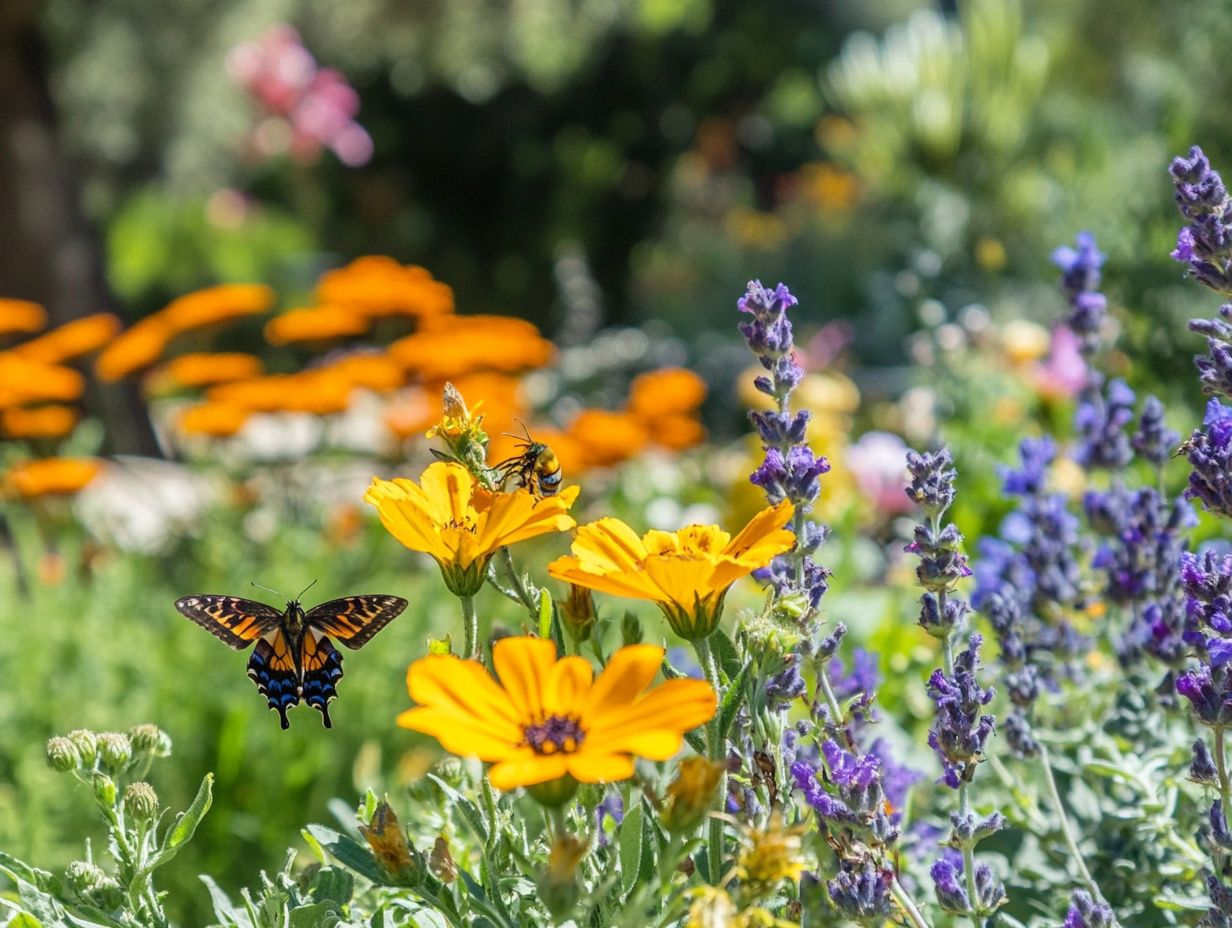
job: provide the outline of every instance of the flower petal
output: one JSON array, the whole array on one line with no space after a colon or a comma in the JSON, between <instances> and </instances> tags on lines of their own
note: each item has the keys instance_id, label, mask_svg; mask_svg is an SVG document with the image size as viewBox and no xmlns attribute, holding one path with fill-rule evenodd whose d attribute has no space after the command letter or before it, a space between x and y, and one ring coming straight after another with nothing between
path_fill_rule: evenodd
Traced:
<instances>
[{"instance_id":1,"label":"flower petal","mask_svg":"<svg viewBox=\"0 0 1232 928\"><path fill-rule=\"evenodd\" d=\"M556 647L551 640L522 636L502 639L493 646L493 662L497 673L520 719L525 723L541 719L544 710L543 697L546 681L556 659Z\"/></svg>"},{"instance_id":2,"label":"flower petal","mask_svg":"<svg viewBox=\"0 0 1232 928\"><path fill-rule=\"evenodd\" d=\"M618 596L659 602L663 594L661 590L649 580L639 566L635 572L626 573L616 572L609 574L592 571L576 557L567 555L556 559L548 567L548 574L554 578L590 589Z\"/></svg>"},{"instance_id":3,"label":"flower petal","mask_svg":"<svg viewBox=\"0 0 1232 928\"><path fill-rule=\"evenodd\" d=\"M515 743L521 740L521 726L523 721L509 697L496 683L482 666L473 661L464 661L452 656L430 655L414 662L408 669L407 681L409 696L421 706L450 711L460 715L468 715L485 722L503 739Z\"/></svg>"},{"instance_id":4,"label":"flower petal","mask_svg":"<svg viewBox=\"0 0 1232 928\"><path fill-rule=\"evenodd\" d=\"M445 750L460 756L473 756L485 761L496 761L504 759L519 750L519 744L501 737L494 727L483 720L442 709L420 707L406 710L398 715L396 721L399 726L429 735L437 739Z\"/></svg>"},{"instance_id":5,"label":"flower petal","mask_svg":"<svg viewBox=\"0 0 1232 928\"><path fill-rule=\"evenodd\" d=\"M717 697L709 684L700 680L671 680L660 685L640 699L624 707L615 706L610 711L587 717L587 749L605 751L634 750L630 746L636 739L653 731L662 731L683 733L709 721L717 712Z\"/></svg>"},{"instance_id":6,"label":"flower petal","mask_svg":"<svg viewBox=\"0 0 1232 928\"><path fill-rule=\"evenodd\" d=\"M784 499L774 506L764 509L752 518L735 538L728 543L722 553L753 564L754 568L765 566L771 558L790 549L796 543L794 534L783 529L793 516L795 509L789 500Z\"/></svg>"},{"instance_id":7,"label":"flower petal","mask_svg":"<svg viewBox=\"0 0 1232 928\"><path fill-rule=\"evenodd\" d=\"M546 755L538 755L526 748L524 753L512 758L498 762L488 770L488 778L494 788L507 792L520 786L529 786L558 779L567 773L567 755L562 754Z\"/></svg>"},{"instance_id":8,"label":"flower petal","mask_svg":"<svg viewBox=\"0 0 1232 928\"><path fill-rule=\"evenodd\" d=\"M600 754L585 751L566 756L568 772L579 782L592 783L613 782L630 778L634 773L634 761L628 754Z\"/></svg>"},{"instance_id":9,"label":"flower petal","mask_svg":"<svg viewBox=\"0 0 1232 928\"><path fill-rule=\"evenodd\" d=\"M557 662L548 673L544 686L543 695L544 710L549 714L568 715L576 715L580 713L593 679L593 670L589 662L577 656L568 656Z\"/></svg>"},{"instance_id":10,"label":"flower petal","mask_svg":"<svg viewBox=\"0 0 1232 928\"><path fill-rule=\"evenodd\" d=\"M608 517L580 527L571 547L573 554L590 570L603 573L614 571L637 572L648 552L643 542L629 526L617 519Z\"/></svg>"},{"instance_id":11,"label":"flower petal","mask_svg":"<svg viewBox=\"0 0 1232 928\"><path fill-rule=\"evenodd\" d=\"M616 651L591 688L587 699L582 709L583 724L631 704L653 680L661 668L664 654L664 648L645 644L624 646Z\"/></svg>"},{"instance_id":12,"label":"flower petal","mask_svg":"<svg viewBox=\"0 0 1232 928\"><path fill-rule=\"evenodd\" d=\"M675 556L652 556L647 559L644 566L646 574L662 592L661 600L675 603L687 611L691 611L696 600L705 599L715 592L714 579L714 560L698 555L691 556L679 555Z\"/></svg>"}]
</instances>

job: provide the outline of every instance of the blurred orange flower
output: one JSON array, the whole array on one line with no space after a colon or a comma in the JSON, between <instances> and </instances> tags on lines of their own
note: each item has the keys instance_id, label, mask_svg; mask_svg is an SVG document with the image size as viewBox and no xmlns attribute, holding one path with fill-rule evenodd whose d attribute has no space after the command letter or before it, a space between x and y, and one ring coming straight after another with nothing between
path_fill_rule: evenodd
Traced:
<instances>
[{"instance_id":1,"label":"blurred orange flower","mask_svg":"<svg viewBox=\"0 0 1232 928\"><path fill-rule=\"evenodd\" d=\"M449 286L432 278L431 273L422 267L402 265L394 259L386 256L364 256L356 259L344 267L324 273L318 282L316 297L320 303L345 305L369 316L402 315L421 317L452 313L454 308L453 292Z\"/></svg>"},{"instance_id":2,"label":"blurred orange flower","mask_svg":"<svg viewBox=\"0 0 1232 928\"><path fill-rule=\"evenodd\" d=\"M700 406L707 393L705 381L697 374L685 368L666 368L637 375L630 385L627 407L630 412L645 419L653 419L667 414L692 412Z\"/></svg>"},{"instance_id":3,"label":"blurred orange flower","mask_svg":"<svg viewBox=\"0 0 1232 928\"><path fill-rule=\"evenodd\" d=\"M176 418L176 427L184 434L214 437L229 437L240 430L249 416L248 412L237 407L215 402L206 402L183 409Z\"/></svg>"},{"instance_id":4,"label":"blurred orange flower","mask_svg":"<svg viewBox=\"0 0 1232 928\"><path fill-rule=\"evenodd\" d=\"M66 495L78 492L98 476L102 466L99 460L88 458L47 458L27 462L11 467L2 479L7 493L26 499L32 499L50 495Z\"/></svg>"},{"instance_id":5,"label":"blurred orange flower","mask_svg":"<svg viewBox=\"0 0 1232 928\"><path fill-rule=\"evenodd\" d=\"M14 347L12 352L23 357L48 363L60 363L98 350L115 338L121 327L120 319L111 313L98 313L71 321L45 334Z\"/></svg>"},{"instance_id":6,"label":"blurred orange flower","mask_svg":"<svg viewBox=\"0 0 1232 928\"><path fill-rule=\"evenodd\" d=\"M271 288L262 284L224 284L191 292L175 299L154 315L161 318L174 334L265 312L274 304L275 294Z\"/></svg>"},{"instance_id":7,"label":"blurred orange flower","mask_svg":"<svg viewBox=\"0 0 1232 928\"><path fill-rule=\"evenodd\" d=\"M584 467L609 466L631 458L642 451L650 439L646 426L637 418L626 412L617 412L595 409L586 409L575 418L566 430L566 434L582 449Z\"/></svg>"},{"instance_id":8,"label":"blurred orange flower","mask_svg":"<svg viewBox=\"0 0 1232 928\"><path fill-rule=\"evenodd\" d=\"M338 375L348 381L351 385L376 392L386 392L398 389L405 383L405 376L402 368L383 353L367 351L358 351L345 355L322 366L315 370Z\"/></svg>"},{"instance_id":9,"label":"blurred orange flower","mask_svg":"<svg viewBox=\"0 0 1232 928\"><path fill-rule=\"evenodd\" d=\"M655 445L674 451L681 451L700 445L706 438L706 430L694 416L681 414L673 414L654 418L645 423L651 440Z\"/></svg>"},{"instance_id":10,"label":"blurred orange flower","mask_svg":"<svg viewBox=\"0 0 1232 928\"><path fill-rule=\"evenodd\" d=\"M555 356L555 345L540 335L538 329L528 321L513 317L480 315L467 317L450 316L424 320L419 331L392 344L389 349L390 357L410 372L427 381L455 380L466 374L482 371L514 373L545 367Z\"/></svg>"},{"instance_id":11,"label":"blurred orange flower","mask_svg":"<svg viewBox=\"0 0 1232 928\"><path fill-rule=\"evenodd\" d=\"M5 409L0 415L0 428L6 436L13 438L60 438L71 433L79 418L77 411L70 407L61 405L48 405L30 409L26 409L18 407Z\"/></svg>"},{"instance_id":12,"label":"blurred orange flower","mask_svg":"<svg viewBox=\"0 0 1232 928\"><path fill-rule=\"evenodd\" d=\"M193 388L259 377L265 372L262 360L254 355L237 352L195 352L180 356L160 366L150 373L148 384L156 393L183 388Z\"/></svg>"},{"instance_id":13,"label":"blurred orange flower","mask_svg":"<svg viewBox=\"0 0 1232 928\"><path fill-rule=\"evenodd\" d=\"M139 321L122 333L104 349L95 362L95 371L99 378L105 381L115 381L151 365L159 359L174 334L162 317L156 314Z\"/></svg>"},{"instance_id":14,"label":"blurred orange flower","mask_svg":"<svg viewBox=\"0 0 1232 928\"><path fill-rule=\"evenodd\" d=\"M0 407L47 401L67 401L79 398L84 390L84 379L80 373L70 368L25 358L10 352L2 352L0 356Z\"/></svg>"},{"instance_id":15,"label":"blurred orange flower","mask_svg":"<svg viewBox=\"0 0 1232 928\"><path fill-rule=\"evenodd\" d=\"M47 314L43 307L35 302L16 299L0 298L0 334L31 333L40 331L47 325Z\"/></svg>"},{"instance_id":16,"label":"blurred orange flower","mask_svg":"<svg viewBox=\"0 0 1232 928\"><path fill-rule=\"evenodd\" d=\"M206 394L210 402L237 407L250 412L298 412L322 415L345 411L349 404L352 385L344 376L325 370L313 370L294 374L280 374L215 386Z\"/></svg>"},{"instance_id":17,"label":"blurred orange flower","mask_svg":"<svg viewBox=\"0 0 1232 928\"><path fill-rule=\"evenodd\" d=\"M276 316L265 325L264 332L266 340L272 345L280 345L327 341L364 334L370 327L370 320L354 308L338 304L323 304L323 305L293 309Z\"/></svg>"}]
</instances>

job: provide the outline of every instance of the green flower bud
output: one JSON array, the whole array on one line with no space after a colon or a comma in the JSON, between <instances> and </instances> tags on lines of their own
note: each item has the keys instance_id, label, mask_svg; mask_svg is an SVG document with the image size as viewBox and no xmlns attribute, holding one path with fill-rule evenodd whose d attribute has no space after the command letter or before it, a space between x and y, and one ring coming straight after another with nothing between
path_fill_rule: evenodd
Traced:
<instances>
[{"instance_id":1,"label":"green flower bud","mask_svg":"<svg viewBox=\"0 0 1232 928\"><path fill-rule=\"evenodd\" d=\"M129 730L128 735L134 751L149 754L154 757L161 758L169 756L171 752L171 740L167 733L157 726L152 724L143 724L135 726Z\"/></svg>"},{"instance_id":2,"label":"green flower bud","mask_svg":"<svg viewBox=\"0 0 1232 928\"><path fill-rule=\"evenodd\" d=\"M85 901L94 906L105 911L115 910L123 904L125 894L118 881L109 876L105 876L102 880L88 892L82 894Z\"/></svg>"},{"instance_id":3,"label":"green flower bud","mask_svg":"<svg viewBox=\"0 0 1232 928\"><path fill-rule=\"evenodd\" d=\"M92 767L97 757L97 739L95 734L90 730L78 729L70 732L67 737L75 746L81 759L82 766Z\"/></svg>"},{"instance_id":4,"label":"green flower bud","mask_svg":"<svg viewBox=\"0 0 1232 928\"><path fill-rule=\"evenodd\" d=\"M579 785L578 781L568 774L556 779L531 785L526 788L528 795L542 806L549 808L555 808L563 805L573 798Z\"/></svg>"},{"instance_id":5,"label":"green flower bud","mask_svg":"<svg viewBox=\"0 0 1232 928\"><path fill-rule=\"evenodd\" d=\"M104 764L114 769L124 769L132 759L132 743L126 734L118 732L102 732L97 737L99 754Z\"/></svg>"},{"instance_id":6,"label":"green flower bud","mask_svg":"<svg viewBox=\"0 0 1232 928\"><path fill-rule=\"evenodd\" d=\"M621 623L621 631L622 645L627 646L641 643L643 639L643 631L641 623L637 616L630 612L626 612Z\"/></svg>"},{"instance_id":7,"label":"green flower bud","mask_svg":"<svg viewBox=\"0 0 1232 928\"><path fill-rule=\"evenodd\" d=\"M74 891L80 894L87 893L107 879L107 874L96 865L88 861L77 860L70 863L65 870L65 879Z\"/></svg>"},{"instance_id":8,"label":"green flower bud","mask_svg":"<svg viewBox=\"0 0 1232 928\"><path fill-rule=\"evenodd\" d=\"M547 868L537 877L536 883L541 901L558 922L563 921L576 907L579 895L579 889L576 874L577 867L589 849L586 843L570 835L563 835L555 839L550 849Z\"/></svg>"},{"instance_id":9,"label":"green flower bud","mask_svg":"<svg viewBox=\"0 0 1232 928\"><path fill-rule=\"evenodd\" d=\"M124 809L140 822L150 822L156 818L159 807L159 800L154 790L150 784L141 781L130 784L124 791Z\"/></svg>"},{"instance_id":10,"label":"green flower bud","mask_svg":"<svg viewBox=\"0 0 1232 928\"><path fill-rule=\"evenodd\" d=\"M99 802L109 807L114 806L117 795L116 783L109 776L99 773L95 773L92 783L94 793Z\"/></svg>"},{"instance_id":11,"label":"green flower bud","mask_svg":"<svg viewBox=\"0 0 1232 928\"><path fill-rule=\"evenodd\" d=\"M55 770L59 772L68 772L78 769L81 763L80 755L75 745L67 737L53 737L47 742L46 753L48 764Z\"/></svg>"},{"instance_id":12,"label":"green flower bud","mask_svg":"<svg viewBox=\"0 0 1232 928\"><path fill-rule=\"evenodd\" d=\"M575 584L570 584L568 598L559 604L560 616L576 642L581 643L589 639L596 620L596 612L592 594L589 589Z\"/></svg>"}]
</instances>

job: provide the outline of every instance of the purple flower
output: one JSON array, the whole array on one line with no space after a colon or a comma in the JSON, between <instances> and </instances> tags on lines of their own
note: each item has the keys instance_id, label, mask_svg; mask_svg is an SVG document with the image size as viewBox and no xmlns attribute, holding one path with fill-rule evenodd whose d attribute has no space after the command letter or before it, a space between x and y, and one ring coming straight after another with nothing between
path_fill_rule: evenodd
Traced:
<instances>
[{"instance_id":1,"label":"purple flower","mask_svg":"<svg viewBox=\"0 0 1232 928\"><path fill-rule=\"evenodd\" d=\"M1192 146L1188 158L1176 157L1169 168L1174 182L1176 204L1187 224L1179 232L1173 258L1188 265L1190 276L1217 292L1228 292L1232 278L1229 273L1232 262L1232 208L1223 181L1199 147Z\"/></svg>"},{"instance_id":2,"label":"purple flower","mask_svg":"<svg viewBox=\"0 0 1232 928\"><path fill-rule=\"evenodd\" d=\"M910 450L906 454L907 466L911 481L905 492L910 500L931 517L940 515L952 505L955 493L954 484L957 475L949 450L943 448L935 452L917 453Z\"/></svg>"},{"instance_id":3,"label":"purple flower","mask_svg":"<svg viewBox=\"0 0 1232 928\"><path fill-rule=\"evenodd\" d=\"M1097 902L1085 890L1076 890L1071 897L1071 904L1062 928L1112 928L1116 923L1113 911L1109 906L1101 902Z\"/></svg>"},{"instance_id":4,"label":"purple flower","mask_svg":"<svg viewBox=\"0 0 1232 928\"><path fill-rule=\"evenodd\" d=\"M1101 278L1100 270L1106 257L1099 251L1092 233L1082 232L1077 235L1076 248L1062 246L1053 251L1052 262L1062 270L1061 288L1072 308L1063 321L1079 338L1081 353L1089 356L1098 350L1100 329L1106 312L1106 297L1097 291Z\"/></svg>"},{"instance_id":5,"label":"purple flower","mask_svg":"<svg viewBox=\"0 0 1232 928\"><path fill-rule=\"evenodd\" d=\"M849 918L866 924L867 920L884 921L899 910L889 891L894 879L893 871L866 858L857 862L842 861L840 871L835 878L827 883L827 890L831 900L838 911Z\"/></svg>"},{"instance_id":6,"label":"purple flower","mask_svg":"<svg viewBox=\"0 0 1232 928\"><path fill-rule=\"evenodd\" d=\"M834 694L840 701L845 700L860 694L873 694L882 680L878 668L878 655L858 647L851 651L851 666L849 671L842 659L836 656L830 661L827 671Z\"/></svg>"},{"instance_id":7,"label":"purple flower","mask_svg":"<svg viewBox=\"0 0 1232 928\"><path fill-rule=\"evenodd\" d=\"M979 713L993 698L995 690L982 688L977 679L978 653L983 638L973 633L968 640L968 649L955 657L953 675L948 675L938 668L929 678L928 691L936 707L937 717L929 733L928 743L937 753L943 767L943 776L939 781L954 789L958 789L973 778L975 767L981 760L985 743L994 729L995 717Z\"/></svg>"},{"instance_id":8,"label":"purple flower","mask_svg":"<svg viewBox=\"0 0 1232 928\"><path fill-rule=\"evenodd\" d=\"M1087 388L1082 391L1075 414L1075 426L1081 440L1074 456L1075 462L1088 469L1122 470L1134 457L1127 428L1133 419L1134 392L1120 379L1111 380L1104 391L1101 376L1093 374Z\"/></svg>"},{"instance_id":9,"label":"purple flower","mask_svg":"<svg viewBox=\"0 0 1232 928\"><path fill-rule=\"evenodd\" d=\"M977 897L974 908L965 886L962 858L954 852L940 857L929 870L933 879L938 901L944 910L957 914L988 913L993 911L1005 901L1005 888L987 864L976 862L974 870Z\"/></svg>"}]
</instances>

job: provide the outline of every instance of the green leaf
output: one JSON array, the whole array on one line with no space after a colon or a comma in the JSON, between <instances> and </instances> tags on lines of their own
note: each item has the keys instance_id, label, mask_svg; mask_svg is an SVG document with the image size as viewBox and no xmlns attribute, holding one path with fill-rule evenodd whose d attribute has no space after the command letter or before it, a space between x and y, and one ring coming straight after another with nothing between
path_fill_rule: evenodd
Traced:
<instances>
[{"instance_id":1,"label":"green leaf","mask_svg":"<svg viewBox=\"0 0 1232 928\"><path fill-rule=\"evenodd\" d=\"M725 739L735 720L738 712L743 702L743 693L752 668L752 662L748 661L731 680L718 711L718 731L720 739Z\"/></svg>"},{"instance_id":2,"label":"green leaf","mask_svg":"<svg viewBox=\"0 0 1232 928\"><path fill-rule=\"evenodd\" d=\"M498 905L489 900L488 895L483 887L465 870L459 868L459 874L467 890L470 907L482 914L491 920L491 924L497 928L518 928L507 917ZM478 919L472 924L476 926L482 923L484 919Z\"/></svg>"},{"instance_id":3,"label":"green leaf","mask_svg":"<svg viewBox=\"0 0 1232 928\"><path fill-rule=\"evenodd\" d=\"M23 912L18 914L7 923L7 928L43 928L42 922L31 915Z\"/></svg>"},{"instance_id":4,"label":"green leaf","mask_svg":"<svg viewBox=\"0 0 1232 928\"><path fill-rule=\"evenodd\" d=\"M340 909L351 901L355 884L354 878L349 872L333 867L322 867L314 873L308 888L308 894L314 901L333 904Z\"/></svg>"},{"instance_id":5,"label":"green leaf","mask_svg":"<svg viewBox=\"0 0 1232 928\"><path fill-rule=\"evenodd\" d=\"M199 877L205 885L210 896L215 916L224 928L249 928L249 921L246 914L236 909L226 894L209 875L203 874Z\"/></svg>"},{"instance_id":6,"label":"green leaf","mask_svg":"<svg viewBox=\"0 0 1232 928\"><path fill-rule=\"evenodd\" d=\"M339 863L378 885L388 885L388 877L367 848L349 837L324 826L312 824L307 827L306 832Z\"/></svg>"},{"instance_id":7,"label":"green leaf","mask_svg":"<svg viewBox=\"0 0 1232 928\"><path fill-rule=\"evenodd\" d=\"M693 749L698 754L704 756L706 753L706 745L703 737L697 730L686 733L684 737L686 741Z\"/></svg>"},{"instance_id":8,"label":"green leaf","mask_svg":"<svg viewBox=\"0 0 1232 928\"><path fill-rule=\"evenodd\" d=\"M735 646L728 635L721 629L717 629L708 640L717 660L721 672L729 680L734 679L741 669L742 663Z\"/></svg>"},{"instance_id":9,"label":"green leaf","mask_svg":"<svg viewBox=\"0 0 1232 928\"><path fill-rule=\"evenodd\" d=\"M331 904L322 903L299 906L291 910L289 924L290 928L329 928L338 924L340 920L337 908Z\"/></svg>"},{"instance_id":10,"label":"green leaf","mask_svg":"<svg viewBox=\"0 0 1232 928\"><path fill-rule=\"evenodd\" d=\"M468 827L483 846L488 846L489 836L487 825L481 813L476 805L451 786L435 775L429 773L425 777L436 784L462 815Z\"/></svg>"},{"instance_id":11,"label":"green leaf","mask_svg":"<svg viewBox=\"0 0 1232 928\"><path fill-rule=\"evenodd\" d=\"M627 898L637 885L643 852L644 834L642 826L643 805L640 799L626 814L619 830L619 854L621 869L621 886L623 896Z\"/></svg>"},{"instance_id":12,"label":"green leaf","mask_svg":"<svg viewBox=\"0 0 1232 928\"><path fill-rule=\"evenodd\" d=\"M540 599L538 621L538 634L540 638L546 639L551 637L552 613L552 602L550 594L545 588L540 591Z\"/></svg>"},{"instance_id":13,"label":"green leaf","mask_svg":"<svg viewBox=\"0 0 1232 928\"><path fill-rule=\"evenodd\" d=\"M207 772L194 799L187 810L179 816L171 829L166 833L160 851L151 861L148 866L149 871L164 863L174 855L177 849L192 838L198 826L212 804L212 794L213 774Z\"/></svg>"}]
</instances>

